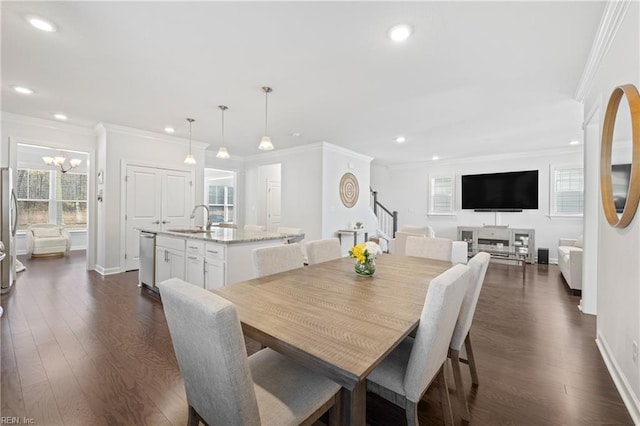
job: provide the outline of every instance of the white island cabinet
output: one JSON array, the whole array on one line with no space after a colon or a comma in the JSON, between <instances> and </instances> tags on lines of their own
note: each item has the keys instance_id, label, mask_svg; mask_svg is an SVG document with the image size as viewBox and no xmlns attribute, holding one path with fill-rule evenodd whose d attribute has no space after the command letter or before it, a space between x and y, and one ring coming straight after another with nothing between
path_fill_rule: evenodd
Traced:
<instances>
[{"instance_id":1,"label":"white island cabinet","mask_svg":"<svg viewBox=\"0 0 640 426\"><path fill-rule=\"evenodd\" d=\"M294 237L303 238L305 234L283 234L259 231L253 232L224 228L212 228L210 232L182 229L141 229L139 230L156 234L155 279L156 284L153 289L157 291L157 283L170 278L179 278L205 289L213 289L251 279L256 277L253 264L253 250L257 248L280 245L290 238Z\"/></svg>"}]
</instances>

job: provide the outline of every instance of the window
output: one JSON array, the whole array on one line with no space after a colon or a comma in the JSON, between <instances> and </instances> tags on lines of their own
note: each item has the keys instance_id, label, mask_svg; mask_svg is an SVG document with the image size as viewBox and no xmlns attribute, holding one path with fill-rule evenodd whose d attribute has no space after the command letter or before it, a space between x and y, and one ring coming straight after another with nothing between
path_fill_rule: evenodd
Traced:
<instances>
[{"instance_id":1,"label":"window","mask_svg":"<svg viewBox=\"0 0 640 426\"><path fill-rule=\"evenodd\" d=\"M29 225L39 223L57 223L73 229L87 229L87 175L83 173L68 173L64 174L54 170L26 169L17 169L16 193L19 208L18 221L18 230L26 230Z\"/></svg>"},{"instance_id":2,"label":"window","mask_svg":"<svg viewBox=\"0 0 640 426\"><path fill-rule=\"evenodd\" d=\"M582 216L584 203L584 170L582 166L554 166L552 169L550 210L550 215L563 216Z\"/></svg>"},{"instance_id":3,"label":"window","mask_svg":"<svg viewBox=\"0 0 640 426\"><path fill-rule=\"evenodd\" d=\"M205 203L209 208L210 219L213 223L228 222L235 222L235 172L211 169L205 169Z\"/></svg>"},{"instance_id":4,"label":"window","mask_svg":"<svg viewBox=\"0 0 640 426\"><path fill-rule=\"evenodd\" d=\"M451 175L430 176L430 190L429 213L434 215L443 214L454 214L454 177Z\"/></svg>"}]
</instances>

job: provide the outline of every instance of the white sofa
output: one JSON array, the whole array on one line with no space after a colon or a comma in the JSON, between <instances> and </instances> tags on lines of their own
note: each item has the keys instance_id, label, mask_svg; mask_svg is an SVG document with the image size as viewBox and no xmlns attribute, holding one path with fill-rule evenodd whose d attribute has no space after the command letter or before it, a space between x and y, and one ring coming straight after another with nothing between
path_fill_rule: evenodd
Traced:
<instances>
[{"instance_id":1,"label":"white sofa","mask_svg":"<svg viewBox=\"0 0 640 426\"><path fill-rule=\"evenodd\" d=\"M27 253L33 257L44 257L62 255L66 254L70 249L71 240L68 231L62 226L54 224L36 224L29 226L26 232Z\"/></svg>"},{"instance_id":2,"label":"white sofa","mask_svg":"<svg viewBox=\"0 0 640 426\"><path fill-rule=\"evenodd\" d=\"M578 239L568 239L564 238L559 240L558 249L558 265L562 274L568 285L573 290L582 290L582 261L583 257L582 236Z\"/></svg>"}]
</instances>

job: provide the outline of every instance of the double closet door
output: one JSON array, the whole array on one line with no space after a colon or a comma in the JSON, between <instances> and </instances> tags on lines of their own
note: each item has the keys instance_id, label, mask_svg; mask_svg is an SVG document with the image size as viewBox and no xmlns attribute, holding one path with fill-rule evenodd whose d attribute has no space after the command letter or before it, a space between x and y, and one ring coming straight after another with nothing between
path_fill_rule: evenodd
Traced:
<instances>
[{"instance_id":1,"label":"double closet door","mask_svg":"<svg viewBox=\"0 0 640 426\"><path fill-rule=\"evenodd\" d=\"M154 229L161 226L165 228L174 227L178 228L190 226L191 221L190 215L193 208L194 192L194 171L175 170L142 166L127 165L125 182L126 186L126 233L125 264L126 270L134 270L139 269L139 233L138 228Z\"/></svg>"}]
</instances>

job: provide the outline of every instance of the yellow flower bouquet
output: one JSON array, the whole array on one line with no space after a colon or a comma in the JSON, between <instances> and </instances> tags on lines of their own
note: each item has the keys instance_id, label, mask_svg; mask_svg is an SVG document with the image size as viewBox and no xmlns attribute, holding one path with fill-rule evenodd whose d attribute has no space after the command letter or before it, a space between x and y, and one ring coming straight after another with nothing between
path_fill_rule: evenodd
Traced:
<instances>
[{"instance_id":1,"label":"yellow flower bouquet","mask_svg":"<svg viewBox=\"0 0 640 426\"><path fill-rule=\"evenodd\" d=\"M358 275L365 276L373 276L376 267L375 260L376 255L382 253L379 245L370 241L365 243L359 244L353 247L349 251L349 255L356 259L355 271Z\"/></svg>"}]
</instances>

